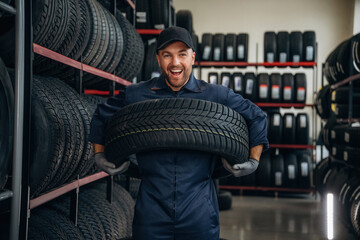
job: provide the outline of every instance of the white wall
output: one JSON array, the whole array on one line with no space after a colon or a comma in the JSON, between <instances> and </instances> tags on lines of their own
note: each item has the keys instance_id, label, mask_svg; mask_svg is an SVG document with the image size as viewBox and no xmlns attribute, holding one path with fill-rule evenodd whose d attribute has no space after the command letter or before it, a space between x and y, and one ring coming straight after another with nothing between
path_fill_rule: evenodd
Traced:
<instances>
[{"instance_id":1,"label":"white wall","mask_svg":"<svg viewBox=\"0 0 360 240\"><path fill-rule=\"evenodd\" d=\"M183 9L188 9L192 11L195 31L200 38L202 34L206 32L215 33L225 33L232 32L237 33L244 32L249 33L249 62L254 62L256 59L256 43L259 43L259 61L263 61L263 35L265 31L279 31L283 30L288 31L301 30L299 31L312 30L316 32L319 46L318 53L318 62L321 63L325 61L327 55L343 40L350 37L353 32L354 4L354 0L173 0L176 11Z\"/></svg>"},{"instance_id":2,"label":"white wall","mask_svg":"<svg viewBox=\"0 0 360 240\"><path fill-rule=\"evenodd\" d=\"M354 4L355 0L173 0L175 10L187 9L191 11L193 16L194 29L200 40L203 33L207 32L212 33L236 33L245 32L249 34L249 62L256 62L256 43L258 43L258 61L263 63L263 36L265 31L301 31L312 30L316 32L318 47L318 86L313 86L313 70L301 68L297 69L292 69L288 68L282 69L275 68L271 69L267 69L259 67L258 72L290 72L294 73L299 72L306 72L308 81L307 103L313 103L313 98L312 89L321 86L321 72L322 64L331 51L342 41L352 36L353 32L354 10ZM210 71L226 71L255 72L255 68L239 69L235 68L233 69L225 68L220 70L215 68L202 70L202 79L207 81L207 73ZM311 109L307 108L299 112L306 111L311 118L312 115ZM319 124L321 122L317 120L317 133L320 129ZM284 111L294 111L292 109Z\"/></svg>"}]
</instances>

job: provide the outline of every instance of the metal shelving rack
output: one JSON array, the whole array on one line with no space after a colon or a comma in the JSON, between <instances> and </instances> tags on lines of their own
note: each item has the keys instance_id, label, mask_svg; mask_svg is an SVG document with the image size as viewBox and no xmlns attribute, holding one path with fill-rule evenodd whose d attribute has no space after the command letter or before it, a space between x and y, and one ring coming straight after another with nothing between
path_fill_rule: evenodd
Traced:
<instances>
[{"instance_id":1,"label":"metal shelving rack","mask_svg":"<svg viewBox=\"0 0 360 240\"><path fill-rule=\"evenodd\" d=\"M351 124L356 122L360 122L360 118L353 118L353 106L354 98L356 97L360 97L360 93L354 93L354 89L353 84L354 81L360 81L360 73L353 75L343 80L331 85L331 90L333 91L340 87L344 85L349 84L349 97L348 106L349 104L348 111L348 118L342 119L336 119L337 123L346 124ZM343 160L336 159L336 158L330 155L329 154L330 164L333 162L336 163L340 163L346 165L347 167L354 168L360 170L360 167L354 166L350 164L349 164ZM324 71L322 71L322 75L321 86L324 87ZM325 127L324 126L324 120L321 120L321 128ZM321 147L321 160L323 157L323 150ZM325 64L322 64L324 70L324 68Z\"/></svg>"},{"instance_id":2,"label":"metal shelving rack","mask_svg":"<svg viewBox=\"0 0 360 240\"><path fill-rule=\"evenodd\" d=\"M79 188L90 183L107 177L107 198L111 203L112 193L113 178L103 171L71 182L33 199L30 199L29 179L30 145L31 94L32 72L32 66L33 54L35 53L73 67L79 70L76 87L79 93L96 94L96 91L82 89L82 81L81 77L83 71L111 80L110 89L106 94L113 95L117 92L114 90L115 82L126 86L132 83L119 77L74 60L38 45L33 43L32 32L32 1L19 0L15 0L16 9L0 1L0 9L15 15L15 27L16 31L15 40L15 84L14 88L15 92L14 131L14 142L12 172L12 190L6 190L0 193L0 202L7 199L11 198L10 221L10 239L27 239L28 229L28 220L32 209L41 205L66 193L71 192L71 207L70 215L76 226L77 222L78 198ZM129 4L135 11L135 4L129 0L126 0ZM114 11L116 8L116 0L114 0Z\"/></svg>"},{"instance_id":3,"label":"metal shelving rack","mask_svg":"<svg viewBox=\"0 0 360 240\"><path fill-rule=\"evenodd\" d=\"M313 121L312 136L312 145L288 144L269 144L270 148L281 149L307 149L316 150L317 117L314 109L314 104L316 95L317 87L318 68L317 67L317 51L315 53L315 62L271 62L273 63L265 62L258 62L258 44L256 44L256 62L231 62L201 61L194 63L199 69L199 78L201 78L201 69L204 67L255 67L256 75L258 72L258 67L301 67L310 68L313 70L312 99L313 104L285 103L264 103L258 102L254 104L260 107L281 107L288 108L292 107L297 108L303 108L308 107L312 108L312 117ZM278 192L286 192L309 193L314 193L315 191L313 186L308 189L289 188L279 187L269 187L247 186L234 186L220 185L219 188L224 189L238 190L243 191L243 190L260 191L271 191L275 193L275 196L277 196ZM317 152L313 151L313 164L316 157L316 153ZM317 49L317 43L315 48Z\"/></svg>"}]
</instances>

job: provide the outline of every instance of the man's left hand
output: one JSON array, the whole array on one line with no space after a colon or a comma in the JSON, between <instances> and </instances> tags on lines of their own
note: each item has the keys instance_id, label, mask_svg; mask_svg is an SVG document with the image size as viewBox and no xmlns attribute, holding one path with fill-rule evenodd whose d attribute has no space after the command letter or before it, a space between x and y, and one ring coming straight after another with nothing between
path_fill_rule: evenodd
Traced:
<instances>
[{"instance_id":1,"label":"man's left hand","mask_svg":"<svg viewBox=\"0 0 360 240\"><path fill-rule=\"evenodd\" d=\"M258 168L259 163L260 162L255 159L251 158L246 162L239 164L235 164L232 166L229 164L225 158L222 158L222 162L225 169L231 173L236 177L239 177L248 175L252 173Z\"/></svg>"}]
</instances>

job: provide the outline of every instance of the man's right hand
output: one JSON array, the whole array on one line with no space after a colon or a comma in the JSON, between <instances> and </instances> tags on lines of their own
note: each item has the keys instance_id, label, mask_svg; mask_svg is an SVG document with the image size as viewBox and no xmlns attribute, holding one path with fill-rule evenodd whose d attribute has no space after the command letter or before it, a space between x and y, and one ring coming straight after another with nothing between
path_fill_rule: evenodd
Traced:
<instances>
[{"instance_id":1,"label":"man's right hand","mask_svg":"<svg viewBox=\"0 0 360 240\"><path fill-rule=\"evenodd\" d=\"M122 164L117 168L116 168L115 164L110 162L107 160L104 152L98 152L100 153L96 153L94 157L95 158L95 162L98 167L106 172L111 175L120 174L126 171L128 168L130 164L130 161L127 161Z\"/></svg>"}]
</instances>

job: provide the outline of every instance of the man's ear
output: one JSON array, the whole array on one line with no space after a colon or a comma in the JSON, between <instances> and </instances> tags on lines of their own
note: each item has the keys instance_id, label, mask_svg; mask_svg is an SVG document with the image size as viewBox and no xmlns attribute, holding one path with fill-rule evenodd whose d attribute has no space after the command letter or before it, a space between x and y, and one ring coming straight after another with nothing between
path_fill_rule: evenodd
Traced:
<instances>
[{"instance_id":1,"label":"man's ear","mask_svg":"<svg viewBox=\"0 0 360 240\"><path fill-rule=\"evenodd\" d=\"M159 67L160 67L160 58L158 53L157 52L156 56Z\"/></svg>"},{"instance_id":2,"label":"man's ear","mask_svg":"<svg viewBox=\"0 0 360 240\"><path fill-rule=\"evenodd\" d=\"M196 55L195 51L193 51L192 56L192 65L196 64L195 63L195 55Z\"/></svg>"}]
</instances>

